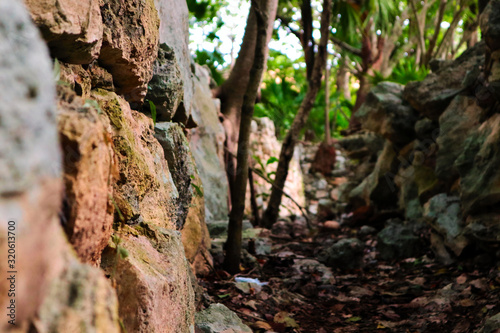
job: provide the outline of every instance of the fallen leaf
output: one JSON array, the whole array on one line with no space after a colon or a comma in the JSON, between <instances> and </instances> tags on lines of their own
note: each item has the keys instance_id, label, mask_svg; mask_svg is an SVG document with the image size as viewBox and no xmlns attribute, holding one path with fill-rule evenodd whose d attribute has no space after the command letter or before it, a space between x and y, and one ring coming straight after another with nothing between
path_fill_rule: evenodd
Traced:
<instances>
[{"instance_id":1,"label":"fallen leaf","mask_svg":"<svg viewBox=\"0 0 500 333\"><path fill-rule=\"evenodd\" d=\"M465 307L470 307L475 306L475 302L473 300L469 299L463 299L459 301L460 306Z\"/></svg>"},{"instance_id":2,"label":"fallen leaf","mask_svg":"<svg viewBox=\"0 0 500 333\"><path fill-rule=\"evenodd\" d=\"M257 311L257 307L256 306L257 304L255 300L250 300L244 303L244 304L254 310Z\"/></svg>"},{"instance_id":3,"label":"fallen leaf","mask_svg":"<svg viewBox=\"0 0 500 333\"><path fill-rule=\"evenodd\" d=\"M346 320L346 322L357 322L361 320L362 320L362 318L358 316L353 316L355 317L352 317Z\"/></svg>"},{"instance_id":4,"label":"fallen leaf","mask_svg":"<svg viewBox=\"0 0 500 333\"><path fill-rule=\"evenodd\" d=\"M464 284L467 280L467 275L465 274L463 274L459 276L456 281L457 281L458 284Z\"/></svg>"},{"instance_id":5,"label":"fallen leaf","mask_svg":"<svg viewBox=\"0 0 500 333\"><path fill-rule=\"evenodd\" d=\"M354 297L361 297L366 296L370 297L374 295L374 292L371 291L365 288L357 286L354 286L348 294Z\"/></svg>"},{"instance_id":6,"label":"fallen leaf","mask_svg":"<svg viewBox=\"0 0 500 333\"><path fill-rule=\"evenodd\" d=\"M414 285L423 286L425 284L426 280L424 277L417 277L412 280L408 280L408 282Z\"/></svg>"},{"instance_id":7,"label":"fallen leaf","mask_svg":"<svg viewBox=\"0 0 500 333\"><path fill-rule=\"evenodd\" d=\"M278 312L274 317L274 322L276 323L283 324L287 327L294 328L298 328L299 326L294 319L290 317L288 313L284 311L280 311L282 312Z\"/></svg>"},{"instance_id":8,"label":"fallen leaf","mask_svg":"<svg viewBox=\"0 0 500 333\"><path fill-rule=\"evenodd\" d=\"M253 326L257 329L263 329L267 331L272 330L272 326L268 323L263 321L257 321L251 326Z\"/></svg>"}]
</instances>

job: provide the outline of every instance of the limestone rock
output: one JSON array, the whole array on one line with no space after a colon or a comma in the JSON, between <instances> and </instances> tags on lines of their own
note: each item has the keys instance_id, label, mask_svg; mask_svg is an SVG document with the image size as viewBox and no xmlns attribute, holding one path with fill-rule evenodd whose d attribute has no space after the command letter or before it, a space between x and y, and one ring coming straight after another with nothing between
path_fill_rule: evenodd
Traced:
<instances>
[{"instance_id":1,"label":"limestone rock","mask_svg":"<svg viewBox=\"0 0 500 333\"><path fill-rule=\"evenodd\" d=\"M188 261L193 264L196 273L200 274L208 273L208 269L206 260L212 260L208 250L210 247L210 237L205 220L205 210L204 189L193 157L190 151L189 144L180 125L175 123L157 123L155 130L155 136L163 147L164 153L175 185L179 194L179 197L175 205L177 209L176 219L176 225L179 230L182 230L182 239Z\"/></svg>"},{"instance_id":2,"label":"limestone rock","mask_svg":"<svg viewBox=\"0 0 500 333\"><path fill-rule=\"evenodd\" d=\"M182 240L186 257L190 263L196 275L207 275L210 271L210 267L207 265L212 264L213 260L209 251L211 247L211 240L205 219L205 212L204 197L196 194L192 199L190 207L187 214L186 221L181 231L182 235ZM198 177L195 182L201 185L201 182Z\"/></svg>"},{"instance_id":3,"label":"limestone rock","mask_svg":"<svg viewBox=\"0 0 500 333\"><path fill-rule=\"evenodd\" d=\"M128 251L128 257L123 259L116 254L116 245L112 244L103 253L101 266L111 277L116 282L119 305L119 314L123 321L124 326L128 332L149 333L158 332L173 332L186 333L190 332L194 321L194 295L188 271L190 269L184 254L180 233L174 230L168 230L143 223L137 227L137 232L128 227L126 232L116 235L121 238L120 246Z\"/></svg>"},{"instance_id":4,"label":"limestone rock","mask_svg":"<svg viewBox=\"0 0 500 333\"><path fill-rule=\"evenodd\" d=\"M158 56L154 63L153 72L153 76L148 85L148 91L145 99L154 102L156 109L156 121L171 121L183 100L184 88L184 83L182 80L180 69L176 59L174 50L164 43L159 45ZM149 103L145 106L149 109ZM191 80L189 82L185 84L191 84Z\"/></svg>"},{"instance_id":5,"label":"limestone rock","mask_svg":"<svg viewBox=\"0 0 500 333\"><path fill-rule=\"evenodd\" d=\"M461 191L460 195L463 209L465 214L469 214L480 209L490 207L496 204L500 201L500 189L499 185L500 179L500 114L495 114L475 130L471 132L465 141L463 150L460 156L456 159L455 165L459 172L461 178L460 183Z\"/></svg>"},{"instance_id":6,"label":"limestone rock","mask_svg":"<svg viewBox=\"0 0 500 333\"><path fill-rule=\"evenodd\" d=\"M413 107L423 115L433 120L437 120L451 101L463 88L462 83L468 71L474 70L484 63L484 55L485 47L484 43L479 43L466 51L451 64L441 69L435 73L431 73L422 81L411 82L406 85L403 94L404 99Z\"/></svg>"},{"instance_id":7,"label":"limestone rock","mask_svg":"<svg viewBox=\"0 0 500 333\"><path fill-rule=\"evenodd\" d=\"M339 145L346 150L349 158L356 159L368 155L372 158L377 158L379 152L383 149L385 141L381 136L371 132L356 134L349 136L343 138L338 141Z\"/></svg>"},{"instance_id":8,"label":"limestone rock","mask_svg":"<svg viewBox=\"0 0 500 333\"><path fill-rule=\"evenodd\" d=\"M164 151L162 147L154 136L153 122L146 115L131 110L129 104L122 98L113 93L98 89L93 91L92 96L99 103L100 107L109 119L112 127L112 137L114 152L118 160L117 164L119 168L117 180L113 185L114 192L113 199L118 209L115 215L115 220L124 222L131 225L137 224L144 221L162 227L175 229L175 225L177 209L175 204L179 199L178 192L170 174L167 162L164 156Z\"/></svg>"},{"instance_id":9,"label":"limestone rock","mask_svg":"<svg viewBox=\"0 0 500 333\"><path fill-rule=\"evenodd\" d=\"M161 145L170 171L179 196L176 205L177 209L176 216L176 225L179 230L183 228L191 200L194 194L203 195L203 188L193 183L193 179L198 175L197 169L190 152L188 143L182 128L179 124L163 122L155 125L155 137ZM196 190L201 192L197 194Z\"/></svg>"},{"instance_id":10,"label":"limestone rock","mask_svg":"<svg viewBox=\"0 0 500 333\"><path fill-rule=\"evenodd\" d=\"M487 319L484 325L479 331L479 333L493 333L497 332L500 328L500 313L497 314Z\"/></svg>"},{"instance_id":11,"label":"limestone rock","mask_svg":"<svg viewBox=\"0 0 500 333\"><path fill-rule=\"evenodd\" d=\"M207 70L198 65L196 67L197 79L195 79L195 86L193 110L192 117L199 127L191 129L190 145L192 154L195 160L200 176L203 185L206 211L206 220L208 224L213 221L224 220L228 218L228 183L223 161L225 133L223 127L219 120L219 111L213 98L209 86L210 77Z\"/></svg>"},{"instance_id":12,"label":"limestone rock","mask_svg":"<svg viewBox=\"0 0 500 333\"><path fill-rule=\"evenodd\" d=\"M61 274L51 281L46 299L39 311L39 318L33 323L39 332L71 332L84 327L86 332L98 332L121 333L118 314L118 304L116 294L109 281L99 269L83 265L70 255L68 245L63 254L65 259L64 269Z\"/></svg>"},{"instance_id":13,"label":"limestone rock","mask_svg":"<svg viewBox=\"0 0 500 333\"><path fill-rule=\"evenodd\" d=\"M0 122L0 198L0 215L3 219L0 235L0 250L6 254L8 249L7 236L8 219L16 223L16 271L21 272L16 283L16 307L23 310L17 312L16 323L21 325L34 317L35 312L44 299L50 280L59 274L63 268L60 249L53 240L62 240L64 236L59 225L58 213L60 209L62 188L61 173L61 159L58 142L55 114L55 91L49 54L47 49L21 1L0 1L0 50L2 60L0 64L0 113L2 118ZM0 282L0 304L7 305L8 281L4 277ZM8 269L6 257L0 263L0 270L5 273ZM4 319L0 324L0 331L6 331L9 325ZM38 278L20 278L21 276Z\"/></svg>"},{"instance_id":14,"label":"limestone rock","mask_svg":"<svg viewBox=\"0 0 500 333\"><path fill-rule=\"evenodd\" d=\"M102 19L104 23L102 48L99 57L99 63L112 74L117 93L124 95L129 102L137 103L142 102L147 92L147 85L152 76L153 63L157 56L159 33L159 18L153 0L130 0L124 1L102 0L101 10Z\"/></svg>"},{"instance_id":15,"label":"limestone rock","mask_svg":"<svg viewBox=\"0 0 500 333\"><path fill-rule=\"evenodd\" d=\"M463 235L464 224L461 217L461 210L459 198L442 193L435 196L429 200L429 202L424 205L424 215L433 227L444 239L444 244L454 252L457 256L461 254L462 250L468 245L468 241Z\"/></svg>"},{"instance_id":16,"label":"limestone rock","mask_svg":"<svg viewBox=\"0 0 500 333\"><path fill-rule=\"evenodd\" d=\"M498 222L500 219L498 213L483 212L482 214L475 215L467 217L466 221L466 225L464 229L464 234L468 239L475 240L479 246L483 248L488 251L491 250L491 244L500 241L500 225Z\"/></svg>"},{"instance_id":17,"label":"limestone rock","mask_svg":"<svg viewBox=\"0 0 500 333\"><path fill-rule=\"evenodd\" d=\"M197 332L208 333L251 333L252 331L248 326L244 324L238 316L232 311L222 304L218 303L216 304L212 304L206 309L195 314L196 328Z\"/></svg>"},{"instance_id":18,"label":"limestone rock","mask_svg":"<svg viewBox=\"0 0 500 333\"><path fill-rule=\"evenodd\" d=\"M365 101L356 114L362 125L366 129L380 134L387 139L394 143L403 145L413 140L414 136L414 125L417 119L416 112L410 107L403 104L402 94L404 86L391 82L382 82L370 90Z\"/></svg>"},{"instance_id":19,"label":"limestone rock","mask_svg":"<svg viewBox=\"0 0 500 333\"><path fill-rule=\"evenodd\" d=\"M59 87L60 92L58 122L59 133L63 155L65 195L62 216L64 228L80 259L84 262L96 264L100 261L100 254L107 244L112 232L114 209L111 199L112 195L113 173L112 165L114 156L108 131L109 120L107 126L105 117L99 117L96 110L74 94L69 88Z\"/></svg>"},{"instance_id":20,"label":"limestone rock","mask_svg":"<svg viewBox=\"0 0 500 333\"><path fill-rule=\"evenodd\" d=\"M423 245L419 237L414 234L414 228L400 220L396 219L390 221L388 226L378 233L377 240L377 249L382 260L387 260L400 259L419 256L423 251Z\"/></svg>"},{"instance_id":21,"label":"limestone rock","mask_svg":"<svg viewBox=\"0 0 500 333\"><path fill-rule=\"evenodd\" d=\"M324 249L319 255L319 261L332 268L342 270L359 268L363 266L363 256L364 244L359 239L353 238L346 239L342 239L330 246Z\"/></svg>"},{"instance_id":22,"label":"limestone rock","mask_svg":"<svg viewBox=\"0 0 500 333\"><path fill-rule=\"evenodd\" d=\"M459 175L454 165L455 162L462 152L465 141L470 133L474 131L479 126L482 109L475 103L475 99L463 96L456 96L439 119L440 129L439 137L437 138L437 142L439 149L437 153L436 168L436 175L440 178L446 180L451 180Z\"/></svg>"},{"instance_id":23,"label":"limestone rock","mask_svg":"<svg viewBox=\"0 0 500 333\"><path fill-rule=\"evenodd\" d=\"M392 143L387 140L384 149L381 153L371 174L367 177L355 188L349 193L349 198L354 207L370 205L371 200L372 201L381 208L385 208L395 206L397 202L398 189L394 182L397 173L397 169L400 163L397 159L397 153Z\"/></svg>"},{"instance_id":24,"label":"limestone rock","mask_svg":"<svg viewBox=\"0 0 500 333\"><path fill-rule=\"evenodd\" d=\"M160 43L165 43L173 49L180 71L180 76L183 83L183 97L182 102L175 115L175 121L186 124L191 116L193 107L195 109L194 103L198 103L198 97L195 97L196 91L195 85L197 85L196 80L193 74L199 70L192 67L189 46L189 14L187 4L185 0L154 0L160 18L159 37Z\"/></svg>"},{"instance_id":25,"label":"limestone rock","mask_svg":"<svg viewBox=\"0 0 500 333\"><path fill-rule=\"evenodd\" d=\"M482 37L489 49L493 52L500 49L500 27L499 23L500 19L500 1L496 0L489 0L486 6L480 16L479 24L481 29Z\"/></svg>"},{"instance_id":26,"label":"limestone rock","mask_svg":"<svg viewBox=\"0 0 500 333\"><path fill-rule=\"evenodd\" d=\"M98 58L101 47L103 36L103 21L101 15L99 0L24 0L35 23L39 28L48 45L53 58L57 58L62 61L74 64L88 64Z\"/></svg>"}]
</instances>

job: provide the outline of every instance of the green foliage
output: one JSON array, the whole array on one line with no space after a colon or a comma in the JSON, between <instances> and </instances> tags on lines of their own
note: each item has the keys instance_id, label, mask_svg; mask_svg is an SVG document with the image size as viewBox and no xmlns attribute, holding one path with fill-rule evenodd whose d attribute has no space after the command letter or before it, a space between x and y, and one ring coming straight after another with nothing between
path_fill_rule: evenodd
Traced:
<instances>
[{"instance_id":1,"label":"green foliage","mask_svg":"<svg viewBox=\"0 0 500 333\"><path fill-rule=\"evenodd\" d=\"M61 70L60 64L57 58L54 59L53 74L53 78L55 82L58 82L60 80Z\"/></svg>"},{"instance_id":2,"label":"green foliage","mask_svg":"<svg viewBox=\"0 0 500 333\"><path fill-rule=\"evenodd\" d=\"M426 68L422 67L419 68L412 60L407 60L399 63L393 70L391 74L387 77L383 77L380 72L375 72L373 76L370 77L370 82L375 85L383 81L389 81L399 83L405 85L409 82L414 81L421 81L427 76L429 72Z\"/></svg>"},{"instance_id":3,"label":"green foliage","mask_svg":"<svg viewBox=\"0 0 500 333\"><path fill-rule=\"evenodd\" d=\"M115 246L115 248L117 252L117 257L122 258L120 259L125 259L129 256L129 252L124 247L120 246L122 239L117 235L112 235L112 241Z\"/></svg>"},{"instance_id":4,"label":"green foliage","mask_svg":"<svg viewBox=\"0 0 500 333\"><path fill-rule=\"evenodd\" d=\"M191 182L191 187L192 185L195 191L195 195L199 197L203 197L204 195L203 191L202 191L201 187L195 184L193 183L195 182ZM192 175L189 177L193 180L196 178Z\"/></svg>"},{"instance_id":5,"label":"green foliage","mask_svg":"<svg viewBox=\"0 0 500 333\"><path fill-rule=\"evenodd\" d=\"M155 126L156 124L156 119L157 115L156 108L155 104L150 100L148 100L151 114L154 124Z\"/></svg>"},{"instance_id":6,"label":"green foliage","mask_svg":"<svg viewBox=\"0 0 500 333\"><path fill-rule=\"evenodd\" d=\"M189 12L198 20L209 20L216 16L221 7L227 3L223 0L208 0L204 1L192 0L187 0L187 4Z\"/></svg>"},{"instance_id":7,"label":"green foliage","mask_svg":"<svg viewBox=\"0 0 500 333\"><path fill-rule=\"evenodd\" d=\"M307 89L306 71L304 67L300 66L301 59L294 62L284 55L277 51L271 49L268 64L268 72L264 79L264 87L261 91L261 102L256 104L255 115L257 118L264 117L270 118L274 123L277 137L282 140L290 127L304 97ZM325 92L322 88L318 94L314 105L304 129L303 132L310 131L314 132L315 136L318 140L323 137L324 129ZM332 131L334 135L339 136L339 131L348 127L348 120L345 116L350 117L352 106L351 101L347 101L339 94L335 92L330 94L330 117L332 122L335 112L335 108L338 108L336 123L336 128ZM331 83L330 88L335 89L334 85ZM336 78L332 75L332 79Z\"/></svg>"},{"instance_id":8,"label":"green foliage","mask_svg":"<svg viewBox=\"0 0 500 333\"><path fill-rule=\"evenodd\" d=\"M203 66L204 65L208 66L211 72L211 75L215 82L219 85L224 81L223 77L221 73L218 69L218 65L224 64L223 54L217 50L210 52L206 50L196 50L194 56L195 62Z\"/></svg>"},{"instance_id":9,"label":"green foliage","mask_svg":"<svg viewBox=\"0 0 500 333\"><path fill-rule=\"evenodd\" d=\"M84 105L81 107L86 108L93 108L99 113L97 114L101 114L103 113L102 110L99 105L97 101L90 99L86 99Z\"/></svg>"}]
</instances>

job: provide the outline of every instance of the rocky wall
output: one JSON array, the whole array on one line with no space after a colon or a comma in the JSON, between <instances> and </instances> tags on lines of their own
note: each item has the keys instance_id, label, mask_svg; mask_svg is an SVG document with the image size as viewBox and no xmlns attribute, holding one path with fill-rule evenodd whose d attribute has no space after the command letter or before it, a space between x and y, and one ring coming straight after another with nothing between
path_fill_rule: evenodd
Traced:
<instances>
[{"instance_id":1,"label":"rocky wall","mask_svg":"<svg viewBox=\"0 0 500 333\"><path fill-rule=\"evenodd\" d=\"M211 96L208 74L199 68L197 77L187 49L187 6L185 1L72 1L16 1L0 2L0 49L4 55L0 64L0 117L0 152L7 158L0 161L0 215L17 222L19 258L16 269L31 278L20 279L18 286L16 326L1 326L0 331L31 332L158 332L192 332L194 328L196 278L192 271L202 274L208 271L210 241L205 219L226 214L219 206L227 208L227 191L217 192L215 200L210 189L221 170L221 137L216 106ZM7 253L7 224L2 222L0 249ZM155 123L151 116L146 94L160 111ZM0 304L7 306L7 283L2 278ZM185 128L195 126L194 116L202 125L191 133ZM213 174L205 168L207 159L213 159Z\"/></svg>"},{"instance_id":2,"label":"rocky wall","mask_svg":"<svg viewBox=\"0 0 500 333\"><path fill-rule=\"evenodd\" d=\"M500 165L498 146L500 142L498 106L499 58L497 54L500 50L496 40L500 13L500 1L490 1L481 15L481 26L483 41L464 52L461 56L437 69L420 82L411 82L406 87L393 83L383 82L372 89L358 115L364 129L383 139L384 148L375 154L377 162L373 162L374 151L369 148L357 155L357 148L348 143L354 139L348 137L340 143L358 162L358 171L364 165L369 172L359 172L364 177L352 180L343 191L343 197L351 211L365 222L377 223L389 217L399 217L409 223L426 224L431 227L431 247L442 262L449 264L465 253L475 253L486 250L488 259L493 263L499 259L500 230L498 205L500 201L498 184Z\"/></svg>"}]
</instances>

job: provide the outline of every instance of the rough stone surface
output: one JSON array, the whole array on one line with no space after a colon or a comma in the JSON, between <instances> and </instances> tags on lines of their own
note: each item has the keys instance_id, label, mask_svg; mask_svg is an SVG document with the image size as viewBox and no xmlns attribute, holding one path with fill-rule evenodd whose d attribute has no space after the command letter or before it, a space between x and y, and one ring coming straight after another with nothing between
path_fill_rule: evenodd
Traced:
<instances>
[{"instance_id":1,"label":"rough stone surface","mask_svg":"<svg viewBox=\"0 0 500 333\"><path fill-rule=\"evenodd\" d=\"M152 76L153 63L157 56L159 35L159 20L157 11L153 0L129 0L125 1L103 0L101 4L101 13L104 24L102 48L99 57L99 63L112 74L115 86L118 94L123 94L129 102L138 103L143 100L147 92L147 84Z\"/></svg>"},{"instance_id":2,"label":"rough stone surface","mask_svg":"<svg viewBox=\"0 0 500 333\"><path fill-rule=\"evenodd\" d=\"M167 1L159 0L154 0L160 18L159 37L160 43L165 43L173 49L180 71L181 76L183 83L183 100L175 116L177 122L186 123L190 117L197 99L195 90L196 80L193 75L195 71L191 62L191 57L189 49L189 15L186 1L182 0L171 0Z\"/></svg>"},{"instance_id":3,"label":"rough stone surface","mask_svg":"<svg viewBox=\"0 0 500 333\"><path fill-rule=\"evenodd\" d=\"M403 96L417 111L431 119L437 120L451 101L463 88L462 83L468 71L472 71L484 63L484 43L478 43L472 48L466 51L451 64L441 69L435 73L431 73L422 81L411 82L406 85Z\"/></svg>"},{"instance_id":4,"label":"rough stone surface","mask_svg":"<svg viewBox=\"0 0 500 333\"><path fill-rule=\"evenodd\" d=\"M484 325L479 332L480 333L493 333L497 332L500 328L500 313L497 314L487 319Z\"/></svg>"},{"instance_id":5,"label":"rough stone surface","mask_svg":"<svg viewBox=\"0 0 500 333\"><path fill-rule=\"evenodd\" d=\"M454 164L456 160L462 152L465 141L470 133L478 127L482 110L475 102L475 99L468 97L456 96L439 119L440 131L437 141L439 148L437 153L436 168L436 174L440 179L451 180L459 175Z\"/></svg>"},{"instance_id":6,"label":"rough stone surface","mask_svg":"<svg viewBox=\"0 0 500 333\"><path fill-rule=\"evenodd\" d=\"M386 141L384 148L380 155L374 168L371 174L363 180L361 184L352 190L349 195L350 200L355 208L364 205L369 206L373 200L373 202L383 208L388 207L395 206L397 202L397 197L398 189L394 183L394 179L397 173L397 169L399 162L397 159L397 153L393 145L390 141Z\"/></svg>"},{"instance_id":7,"label":"rough stone surface","mask_svg":"<svg viewBox=\"0 0 500 333\"><path fill-rule=\"evenodd\" d=\"M369 130L380 134L387 139L395 143L403 145L413 140L414 134L414 125L417 119L416 113L411 107L403 105L402 93L404 86L391 82L382 82L370 90L365 101L356 114L363 127Z\"/></svg>"},{"instance_id":8,"label":"rough stone surface","mask_svg":"<svg viewBox=\"0 0 500 333\"><path fill-rule=\"evenodd\" d=\"M153 76L148 85L148 91L146 97L147 101L151 101L155 104L156 110L156 121L170 121L178 109L183 99L184 89L184 83L182 80L180 69L176 59L174 50L164 43L159 46L157 59L155 61L153 69ZM149 109L149 103L145 105Z\"/></svg>"},{"instance_id":9,"label":"rough stone surface","mask_svg":"<svg viewBox=\"0 0 500 333\"><path fill-rule=\"evenodd\" d=\"M495 51L500 49L500 9L500 1L496 0L489 0L480 17L479 23L480 25L482 37L488 47L491 51Z\"/></svg>"},{"instance_id":10,"label":"rough stone surface","mask_svg":"<svg viewBox=\"0 0 500 333\"><path fill-rule=\"evenodd\" d=\"M155 125L155 137L162 146L166 160L179 196L178 201L176 205L177 209L176 216L176 227L180 230L184 225L191 201L194 194L203 196L203 188L193 183L193 179L198 175L195 164L191 155L188 143L182 128L179 124L162 122Z\"/></svg>"},{"instance_id":11,"label":"rough stone surface","mask_svg":"<svg viewBox=\"0 0 500 333\"><path fill-rule=\"evenodd\" d=\"M35 23L39 28L49 47L52 57L57 58L62 61L75 64L88 64L98 58L101 47L103 36L103 21L101 15L99 0L26 0L25 3L28 8Z\"/></svg>"},{"instance_id":12,"label":"rough stone surface","mask_svg":"<svg viewBox=\"0 0 500 333\"><path fill-rule=\"evenodd\" d=\"M116 333L120 331L118 322L116 297L110 283L99 270L80 263L75 257L60 225L58 214L61 208L62 196L62 164L57 133L55 93L50 57L48 51L20 1L1 1L0 7L0 50L2 57L0 64L0 113L2 117L0 124L0 154L5 157L0 162L0 214L16 222L16 269L19 273L16 283L16 325L21 332L28 331L29 322L37 332L68 332L83 327L89 332L102 331ZM0 228L0 249L7 253L7 222ZM0 304L6 305L7 286L3 279L0 283ZM0 331L4 332L12 327L5 321L0 324ZM0 267L4 272L8 270L5 261L0 263Z\"/></svg>"},{"instance_id":13,"label":"rough stone surface","mask_svg":"<svg viewBox=\"0 0 500 333\"><path fill-rule=\"evenodd\" d=\"M16 222L16 270L28 277L39 277L35 279L27 278L16 280L16 307L23 310L18 311L16 321L21 324L32 318L45 297L48 284L53 277L58 275L62 270L61 247L54 244L54 240L62 241L62 231L59 225L58 214L60 208L62 187L61 174L61 158L59 149L55 116L55 91L52 76L51 62L46 48L21 1L0 1L0 51L2 55L0 63L0 114L0 185L0 215L4 220L0 227L0 250L7 254L7 219ZM0 284L0 304L6 307L7 297L9 287L7 279L1 279ZM5 273L8 269L6 259L0 262L0 269ZM0 331L6 331L9 324L4 319L0 324ZM20 34L26 38L19 38Z\"/></svg>"},{"instance_id":14,"label":"rough stone surface","mask_svg":"<svg viewBox=\"0 0 500 333\"><path fill-rule=\"evenodd\" d=\"M39 317L33 325L41 332L71 332L80 328L80 332L100 332L121 333L118 314L118 304L115 291L101 270L80 264L76 259L71 256L67 245L65 257L64 269L61 274L51 281L46 299L39 311Z\"/></svg>"},{"instance_id":15,"label":"rough stone surface","mask_svg":"<svg viewBox=\"0 0 500 333\"><path fill-rule=\"evenodd\" d=\"M325 263L325 265L329 266L335 269L343 270L348 269L355 269L363 266L363 256L364 244L359 239L353 238L349 238L347 239L342 239L331 246L324 249L324 250L319 256L319 261Z\"/></svg>"},{"instance_id":16,"label":"rough stone surface","mask_svg":"<svg viewBox=\"0 0 500 333\"><path fill-rule=\"evenodd\" d=\"M195 86L193 110L192 117L199 127L191 129L190 147L198 169L205 193L206 220L208 224L213 221L228 219L228 183L223 160L225 135L223 127L219 120L219 111L215 101L212 97L209 87L210 78L207 69L197 65L196 68L197 79L195 79Z\"/></svg>"},{"instance_id":17,"label":"rough stone surface","mask_svg":"<svg viewBox=\"0 0 500 333\"><path fill-rule=\"evenodd\" d=\"M118 172L117 181L113 184L114 190L113 198L119 211L115 213L115 220L134 225L144 221L162 227L175 229L177 219L176 215L177 211L175 204L180 199L164 156L164 150L154 136L153 122L146 116L138 112L131 110L129 104L122 98L113 93L102 90L95 90L92 95L98 102L102 110L110 120L112 128L112 137L114 152L117 158Z\"/></svg>"},{"instance_id":18,"label":"rough stone surface","mask_svg":"<svg viewBox=\"0 0 500 333\"><path fill-rule=\"evenodd\" d=\"M420 238L414 234L414 228L400 220L392 220L387 227L385 227L382 231L378 233L377 240L377 249L379 253L379 257L383 260L390 260L407 258L411 257L415 257L422 254L423 247Z\"/></svg>"},{"instance_id":19,"label":"rough stone surface","mask_svg":"<svg viewBox=\"0 0 500 333\"><path fill-rule=\"evenodd\" d=\"M462 251L468 243L463 234L464 223L463 223L461 215L460 198L452 196L443 193L437 195L430 199L428 203L424 207L424 215L436 231L443 237L445 245L449 247L457 256L461 254Z\"/></svg>"},{"instance_id":20,"label":"rough stone surface","mask_svg":"<svg viewBox=\"0 0 500 333\"><path fill-rule=\"evenodd\" d=\"M481 209L485 209L494 205L500 201L500 115L496 114L480 125L478 129L470 134L465 141L464 148L461 154L458 158L455 163L461 177L460 183L462 207L466 214L476 212Z\"/></svg>"},{"instance_id":21,"label":"rough stone surface","mask_svg":"<svg viewBox=\"0 0 500 333\"><path fill-rule=\"evenodd\" d=\"M104 117L99 117L96 110L89 106L84 106L84 101L75 95L69 88L59 86L59 103L58 126L63 156L65 196L63 202L62 218L64 227L70 241L73 245L77 254L82 261L94 264L98 264L102 250L106 247L112 231L114 208L111 199L112 195L113 171L113 152L110 139L107 132L109 125Z\"/></svg>"},{"instance_id":22,"label":"rough stone surface","mask_svg":"<svg viewBox=\"0 0 500 333\"><path fill-rule=\"evenodd\" d=\"M111 245L103 253L101 266L111 277L116 283L117 292L119 303L119 314L122 319L124 326L128 332L154 333L167 332L190 332L194 314L194 295L188 271L190 269L183 250L180 233L174 230L168 230L143 223L134 229L127 227L125 233L118 235L121 239L120 246L127 250L129 255L124 260L116 254L116 245Z\"/></svg>"},{"instance_id":23,"label":"rough stone surface","mask_svg":"<svg viewBox=\"0 0 500 333\"><path fill-rule=\"evenodd\" d=\"M244 325L240 318L232 311L222 304L218 303L219 304L212 304L206 309L195 314L195 319L197 332L210 333L251 333L252 331L248 326Z\"/></svg>"}]
</instances>

